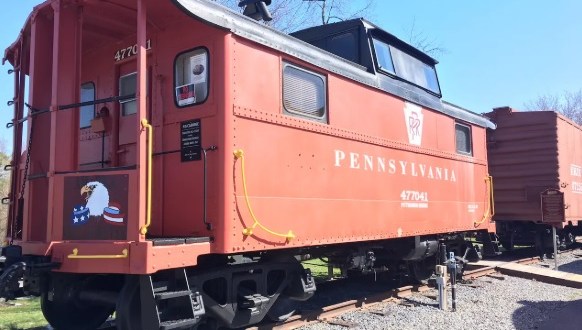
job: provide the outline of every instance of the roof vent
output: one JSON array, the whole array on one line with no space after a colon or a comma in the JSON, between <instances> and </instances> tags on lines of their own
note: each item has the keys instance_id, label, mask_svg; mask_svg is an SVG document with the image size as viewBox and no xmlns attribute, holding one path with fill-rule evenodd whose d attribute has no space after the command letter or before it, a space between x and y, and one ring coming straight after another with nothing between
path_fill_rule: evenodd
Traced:
<instances>
[{"instance_id":1,"label":"roof vent","mask_svg":"<svg viewBox=\"0 0 582 330\"><path fill-rule=\"evenodd\" d=\"M241 0L238 5L240 7L244 7L243 15L244 15L257 20L271 21L272 17L267 7L267 6L271 4L271 0Z\"/></svg>"}]
</instances>

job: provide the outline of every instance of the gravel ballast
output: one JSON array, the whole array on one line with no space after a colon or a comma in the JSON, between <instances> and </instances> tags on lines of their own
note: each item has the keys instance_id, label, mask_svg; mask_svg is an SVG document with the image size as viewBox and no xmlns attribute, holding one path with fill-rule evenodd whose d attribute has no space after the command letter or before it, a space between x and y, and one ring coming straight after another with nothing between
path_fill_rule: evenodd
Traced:
<instances>
[{"instance_id":1,"label":"gravel ballast","mask_svg":"<svg viewBox=\"0 0 582 330\"><path fill-rule=\"evenodd\" d=\"M498 330L515 329L521 330L532 329L539 329L541 325L547 326L549 319L558 312L578 301L582 301L582 289L576 289L498 274L482 277L467 283L458 285L457 294L457 312L439 310L435 290L414 294L408 298L402 299L400 303L383 303L363 310L347 313L335 319L356 325L359 329L429 329L433 330L446 329L477 329ZM559 270L582 274L582 258L578 257L582 251L576 250L568 253L560 254L558 259L560 266ZM304 330L335 329L347 329L341 326L323 323L318 323L300 328ZM553 260L548 260L551 269L553 267ZM542 262L538 267L545 267Z\"/></svg>"},{"instance_id":2,"label":"gravel ballast","mask_svg":"<svg viewBox=\"0 0 582 330\"><path fill-rule=\"evenodd\" d=\"M570 273L581 274L582 276L582 250L576 249L576 250L559 253L557 258L558 270L561 271ZM554 259L545 258L542 262L535 265L538 267L542 267L552 269L554 269L555 265Z\"/></svg>"}]
</instances>

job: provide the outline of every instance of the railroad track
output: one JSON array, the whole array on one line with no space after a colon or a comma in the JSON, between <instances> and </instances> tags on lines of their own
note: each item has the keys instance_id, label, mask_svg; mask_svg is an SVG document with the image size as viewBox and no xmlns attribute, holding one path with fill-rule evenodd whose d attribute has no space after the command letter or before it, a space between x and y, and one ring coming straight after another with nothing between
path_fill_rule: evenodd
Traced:
<instances>
[{"instance_id":1,"label":"railroad track","mask_svg":"<svg viewBox=\"0 0 582 330\"><path fill-rule=\"evenodd\" d=\"M348 328L356 327L357 325L352 323L336 319L335 318L346 313L358 310L366 310L371 313L383 315L383 311L373 308L382 303L403 303L403 299L408 297L417 292L425 292L431 289L428 285L408 285L382 292L368 295L356 299L352 299L339 303L337 303L290 317L287 321L283 322L266 324L248 328L250 330L265 330L269 329L282 330L293 329L315 323L324 323L338 325ZM464 271L463 280L473 280L477 278L493 274L497 272L494 266L473 266L475 268ZM508 260L506 261L520 264L530 264L539 262L539 258L535 257L530 257L517 260ZM99 330L116 330L114 318L105 323ZM45 330L52 330L52 327L46 327Z\"/></svg>"},{"instance_id":2,"label":"railroad track","mask_svg":"<svg viewBox=\"0 0 582 330\"><path fill-rule=\"evenodd\" d=\"M492 266L481 267L465 271L463 275L463 279L468 280L476 279L476 278L492 274L497 272L496 267ZM541 260L537 257L530 257L512 261L507 261L520 264L531 264L539 262Z\"/></svg>"},{"instance_id":3,"label":"railroad track","mask_svg":"<svg viewBox=\"0 0 582 330\"><path fill-rule=\"evenodd\" d=\"M374 310L374 306L387 302L398 303L402 302L402 299L410 296L416 292L424 292L432 289L427 285L409 285L387 291L327 306L320 309L292 316L284 322L261 325L249 328L249 330L264 330L273 329L280 330L293 329L315 323L321 323L321 322L343 326L349 328L357 326L356 324L335 319L336 317L346 313L358 310L368 310L372 313L381 314L383 312ZM463 275L463 280L471 280L496 273L498 273L494 266L485 266L465 271ZM539 262L539 258L535 257L530 257L507 262L522 264L530 264Z\"/></svg>"}]
</instances>

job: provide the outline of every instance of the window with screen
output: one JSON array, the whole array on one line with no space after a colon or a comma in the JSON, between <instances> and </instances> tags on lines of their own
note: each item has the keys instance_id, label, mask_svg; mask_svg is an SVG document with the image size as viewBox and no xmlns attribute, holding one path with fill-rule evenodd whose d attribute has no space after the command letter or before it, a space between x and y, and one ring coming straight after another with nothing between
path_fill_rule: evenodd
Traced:
<instances>
[{"instance_id":1,"label":"window with screen","mask_svg":"<svg viewBox=\"0 0 582 330\"><path fill-rule=\"evenodd\" d=\"M286 63L283 68L283 107L286 114L294 115L304 117L323 122L327 122L326 99L326 81L324 76Z\"/></svg>"},{"instance_id":2,"label":"window with screen","mask_svg":"<svg viewBox=\"0 0 582 330\"><path fill-rule=\"evenodd\" d=\"M131 96L131 97L120 101L121 108L121 112L122 116L126 116L131 115L137 113L137 103L135 95L136 95L137 73L133 73L120 77L119 86L119 96L122 97Z\"/></svg>"},{"instance_id":3,"label":"window with screen","mask_svg":"<svg viewBox=\"0 0 582 330\"><path fill-rule=\"evenodd\" d=\"M208 98L209 65L208 50L205 48L198 48L193 50L182 53L177 56L175 60L175 102L178 107L184 107L202 103Z\"/></svg>"},{"instance_id":4,"label":"window with screen","mask_svg":"<svg viewBox=\"0 0 582 330\"><path fill-rule=\"evenodd\" d=\"M465 125L457 123L455 125L456 149L457 153L468 155L472 155L472 147L471 130L470 126Z\"/></svg>"},{"instance_id":5,"label":"window with screen","mask_svg":"<svg viewBox=\"0 0 582 330\"><path fill-rule=\"evenodd\" d=\"M80 113L79 117L80 121L80 128L86 128L91 126L91 120L94 119L95 113L95 105L93 104L91 105L87 105L80 107ZM81 85L80 94L80 103L95 101L95 86L93 82L89 82Z\"/></svg>"}]
</instances>

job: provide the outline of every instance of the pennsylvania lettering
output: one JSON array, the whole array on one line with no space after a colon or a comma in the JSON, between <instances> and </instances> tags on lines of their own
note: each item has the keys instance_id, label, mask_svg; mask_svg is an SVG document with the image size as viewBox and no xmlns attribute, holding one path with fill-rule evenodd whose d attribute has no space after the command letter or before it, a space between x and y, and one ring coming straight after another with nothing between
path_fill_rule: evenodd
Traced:
<instances>
[{"instance_id":1,"label":"pennsylvania lettering","mask_svg":"<svg viewBox=\"0 0 582 330\"><path fill-rule=\"evenodd\" d=\"M350 169L383 173L404 175L444 181L457 182L456 174L454 170L448 168L435 166L428 164L418 163L370 155L351 152L347 153L341 150L335 150L335 167L349 167Z\"/></svg>"}]
</instances>

